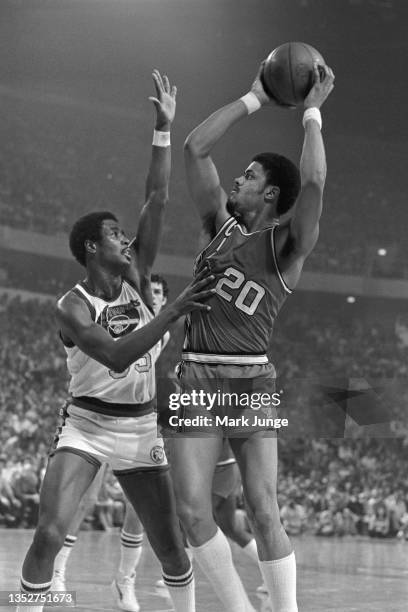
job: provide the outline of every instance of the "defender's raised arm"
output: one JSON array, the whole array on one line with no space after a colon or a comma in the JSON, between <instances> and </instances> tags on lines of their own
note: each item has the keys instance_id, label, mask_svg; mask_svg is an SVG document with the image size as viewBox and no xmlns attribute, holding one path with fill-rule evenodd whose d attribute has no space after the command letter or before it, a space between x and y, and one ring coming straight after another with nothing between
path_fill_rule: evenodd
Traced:
<instances>
[{"instance_id":1,"label":"defender's raised arm","mask_svg":"<svg viewBox=\"0 0 408 612\"><path fill-rule=\"evenodd\" d=\"M175 116L177 87L171 86L167 75L162 76L158 70L153 70L153 79L157 95L149 98L153 103L156 111L156 119L153 137L151 161L146 182L145 203L141 212L138 229L134 245L136 275L134 270L130 269L128 278L135 281L139 279L141 289L150 304L150 277L152 269L160 244L164 211L169 197L169 185L171 166L171 153L170 138L171 126Z\"/></svg>"}]
</instances>

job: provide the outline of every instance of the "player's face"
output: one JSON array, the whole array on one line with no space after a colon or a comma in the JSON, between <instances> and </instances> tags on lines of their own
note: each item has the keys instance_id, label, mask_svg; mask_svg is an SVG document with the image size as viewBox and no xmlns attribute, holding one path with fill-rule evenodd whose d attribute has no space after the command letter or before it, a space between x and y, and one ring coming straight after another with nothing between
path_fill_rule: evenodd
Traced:
<instances>
[{"instance_id":1,"label":"player's face","mask_svg":"<svg viewBox=\"0 0 408 612\"><path fill-rule=\"evenodd\" d=\"M245 213L258 210L264 207L264 192L266 185L266 178L265 173L261 165L257 162L252 162L245 171L244 174L234 180L234 184L228 198L227 207L228 212L234 216L238 217L242 217Z\"/></svg>"},{"instance_id":2,"label":"player's face","mask_svg":"<svg viewBox=\"0 0 408 612\"><path fill-rule=\"evenodd\" d=\"M160 312L161 308L165 305L167 301L167 297L164 296L163 291L163 287L161 283L156 282L152 282L151 284L153 304L153 309L156 316Z\"/></svg>"},{"instance_id":3,"label":"player's face","mask_svg":"<svg viewBox=\"0 0 408 612\"><path fill-rule=\"evenodd\" d=\"M102 222L101 230L100 234L101 236L97 243L97 251L99 260L101 263L110 265L119 268L124 268L128 267L132 259L131 249L129 247L129 240L122 229L116 221L108 219Z\"/></svg>"}]
</instances>

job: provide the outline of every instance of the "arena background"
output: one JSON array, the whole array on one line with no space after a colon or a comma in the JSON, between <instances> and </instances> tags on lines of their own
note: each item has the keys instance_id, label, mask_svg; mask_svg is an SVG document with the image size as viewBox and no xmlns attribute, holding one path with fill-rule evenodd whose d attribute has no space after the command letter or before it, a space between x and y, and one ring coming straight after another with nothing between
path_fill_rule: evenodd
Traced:
<instances>
[{"instance_id":1,"label":"arena background","mask_svg":"<svg viewBox=\"0 0 408 612\"><path fill-rule=\"evenodd\" d=\"M336 88L323 109L324 137L329 163L319 243L306 264L300 285L281 311L270 351L285 393L284 407L294 427L281 437L281 503L286 506L291 500L305 509L307 534L318 533L322 513L331 510L334 536L349 535L346 511L354 494L360 497L366 527L379 506L386 505L393 547L408 546L407 416L408 278L406 227L406 164L408 88L405 75L407 3L399 0L1 0L0 9L0 291L1 368L0 399L1 478L10 480L23 501L38 490L39 475L66 388L64 356L56 335L53 304L84 273L67 251L67 232L78 215L101 208L116 211L131 235L136 225L150 153L153 112L148 97L152 92L151 70L156 66L178 85L178 109L172 137L173 153L171 196L157 269L168 279L171 300L189 280L198 237L198 219L186 190L181 144L189 131L212 111L248 91L259 64L273 47L290 40L304 40L319 49L336 74ZM229 132L213 154L227 188L256 152L275 149L298 162L302 142L301 109L293 110L264 109ZM179 324L159 364L159 377L165 379L177 361L183 331ZM5 527L33 527L36 504L29 504L25 515L1 507L0 522ZM18 568L8 568L9 575L18 575ZM391 609L405 610L402 602Z\"/></svg>"}]
</instances>

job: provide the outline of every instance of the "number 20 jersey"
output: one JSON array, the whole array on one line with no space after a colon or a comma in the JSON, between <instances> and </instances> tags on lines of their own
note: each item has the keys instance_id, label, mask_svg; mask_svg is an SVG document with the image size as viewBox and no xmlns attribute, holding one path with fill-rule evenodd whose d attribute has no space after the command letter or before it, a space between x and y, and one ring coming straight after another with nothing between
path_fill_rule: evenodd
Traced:
<instances>
[{"instance_id":1,"label":"number 20 jersey","mask_svg":"<svg viewBox=\"0 0 408 612\"><path fill-rule=\"evenodd\" d=\"M278 267L274 241L275 226L249 233L231 216L224 224L210 243L196 258L194 272L196 276L207 263L215 279L216 292L207 302L211 307L210 311L198 310L191 313L186 320L186 336L184 351L199 353L222 354L264 354L267 350L276 317L285 299L291 292L284 282Z\"/></svg>"}]
</instances>

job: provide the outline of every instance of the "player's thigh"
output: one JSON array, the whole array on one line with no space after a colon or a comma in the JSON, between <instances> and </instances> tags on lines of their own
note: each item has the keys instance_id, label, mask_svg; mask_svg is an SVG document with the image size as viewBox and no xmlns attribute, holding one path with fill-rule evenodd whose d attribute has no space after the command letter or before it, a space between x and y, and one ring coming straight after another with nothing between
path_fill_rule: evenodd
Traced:
<instances>
[{"instance_id":1,"label":"player's thigh","mask_svg":"<svg viewBox=\"0 0 408 612\"><path fill-rule=\"evenodd\" d=\"M277 481L277 440L276 436L271 436L269 432L257 432L245 439L237 438L230 439L230 443L240 469L244 493L247 502L251 506L258 504L267 499L271 500L276 498Z\"/></svg>"},{"instance_id":2,"label":"player's thigh","mask_svg":"<svg viewBox=\"0 0 408 612\"><path fill-rule=\"evenodd\" d=\"M137 470L125 474L115 473L127 497L131 503L145 530L153 548L160 559L160 552L166 547L177 547L182 549L182 541L173 488L170 474L168 469L158 469L154 470Z\"/></svg>"},{"instance_id":3,"label":"player's thigh","mask_svg":"<svg viewBox=\"0 0 408 612\"><path fill-rule=\"evenodd\" d=\"M76 511L70 523L69 530L70 535L75 536L79 531L83 521L91 512L95 506L98 500L98 495L102 485L107 466L105 462L99 469L91 483L82 496Z\"/></svg>"},{"instance_id":4,"label":"player's thigh","mask_svg":"<svg viewBox=\"0 0 408 612\"><path fill-rule=\"evenodd\" d=\"M177 503L211 508L211 495L213 479L215 468L222 446L222 437L190 437L178 436L167 440L166 446Z\"/></svg>"},{"instance_id":5,"label":"player's thigh","mask_svg":"<svg viewBox=\"0 0 408 612\"><path fill-rule=\"evenodd\" d=\"M41 489L40 500L40 511L39 524L51 523L65 525L69 524L78 507L81 498L93 480L98 469L98 465L90 462L80 455L65 451L60 451L50 458L47 467Z\"/></svg>"}]
</instances>

